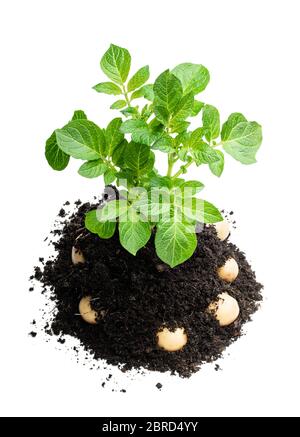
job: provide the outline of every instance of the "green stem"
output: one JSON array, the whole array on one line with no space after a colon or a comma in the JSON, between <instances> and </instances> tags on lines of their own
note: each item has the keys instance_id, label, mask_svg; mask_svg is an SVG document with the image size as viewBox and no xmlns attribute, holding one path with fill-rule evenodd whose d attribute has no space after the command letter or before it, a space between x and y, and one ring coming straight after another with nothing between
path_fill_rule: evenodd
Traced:
<instances>
[{"instance_id":1,"label":"green stem","mask_svg":"<svg viewBox=\"0 0 300 437\"><path fill-rule=\"evenodd\" d=\"M176 161L175 153L173 152L172 152L168 154L168 166L167 177L172 177L172 172L174 164Z\"/></svg>"},{"instance_id":2,"label":"green stem","mask_svg":"<svg viewBox=\"0 0 300 437\"><path fill-rule=\"evenodd\" d=\"M178 177L185 172L183 171L186 170L193 162L194 161L190 161L180 168L181 169L176 172L178 173L175 173L172 177L172 179L174 179Z\"/></svg>"},{"instance_id":3,"label":"green stem","mask_svg":"<svg viewBox=\"0 0 300 437\"><path fill-rule=\"evenodd\" d=\"M116 167L107 159L106 158L102 158L104 162L109 168L110 169L115 172L117 172L118 171Z\"/></svg>"},{"instance_id":4,"label":"green stem","mask_svg":"<svg viewBox=\"0 0 300 437\"><path fill-rule=\"evenodd\" d=\"M123 84L122 88L124 97L129 108L130 106L131 108L131 103L127 92L125 87Z\"/></svg>"}]
</instances>

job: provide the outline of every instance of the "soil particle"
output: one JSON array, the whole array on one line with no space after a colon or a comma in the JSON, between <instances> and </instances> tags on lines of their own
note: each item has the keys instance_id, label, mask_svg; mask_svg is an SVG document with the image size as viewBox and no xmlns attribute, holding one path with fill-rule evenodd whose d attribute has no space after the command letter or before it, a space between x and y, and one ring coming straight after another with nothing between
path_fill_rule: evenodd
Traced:
<instances>
[{"instance_id":1,"label":"soil particle","mask_svg":"<svg viewBox=\"0 0 300 437\"><path fill-rule=\"evenodd\" d=\"M32 330L29 334L30 336L34 338L35 337L37 336L37 333L33 331Z\"/></svg>"},{"instance_id":2,"label":"soil particle","mask_svg":"<svg viewBox=\"0 0 300 437\"><path fill-rule=\"evenodd\" d=\"M157 383L156 386L157 389L162 390L160 389L164 386L160 383Z\"/></svg>"},{"instance_id":3,"label":"soil particle","mask_svg":"<svg viewBox=\"0 0 300 437\"><path fill-rule=\"evenodd\" d=\"M77 209L69 218L65 218L63 228L53 231L59 234L59 238L52 243L57 253L56 258L48 260L42 268L36 266L34 275L49 291L49 297L55 301L56 310L46 331L58 336L70 335L80 340L85 349L93 354L94 360L103 359L109 364L118 365L123 372L133 368L175 373L186 378L199 369L202 363L214 361L222 356L223 351L242 334L242 325L251 319L251 315L256 311L262 298L261 293L262 285L258 283L244 253L228 240L222 242L217 237L214 227L206 225L197 236L198 243L194 254L189 260L173 269L163 263L156 255L154 245L154 234L146 246L133 256L120 246L118 232L110 239L100 239L97 235L89 233L84 226L85 213L98 206L76 201ZM240 308L240 316L234 323L222 328L212 315L207 312L207 307L223 292L227 292L238 301ZM188 343L182 350L175 352L166 352L157 346L157 332L163 325L172 330L178 327L184 327L188 337ZM97 325L89 325L78 314L78 303L83 296L92 296L91 307L98 312L105 311L105 316L99 320ZM239 276L232 284L224 283L216 273L218 267L222 266L229 257L234 257L239 264ZM71 251L74 244L83 252L86 263L73 265L71 259ZM110 194L116 198L117 192ZM113 376L109 374L107 381Z\"/></svg>"}]
</instances>

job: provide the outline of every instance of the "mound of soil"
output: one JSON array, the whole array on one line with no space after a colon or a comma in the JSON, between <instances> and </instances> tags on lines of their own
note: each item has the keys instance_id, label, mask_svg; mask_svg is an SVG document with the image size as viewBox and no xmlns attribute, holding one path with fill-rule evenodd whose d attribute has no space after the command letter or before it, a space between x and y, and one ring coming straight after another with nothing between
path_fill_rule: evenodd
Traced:
<instances>
[{"instance_id":1,"label":"mound of soil","mask_svg":"<svg viewBox=\"0 0 300 437\"><path fill-rule=\"evenodd\" d=\"M57 311L51 323L51 333L60 336L68 334L79 339L84 347L94 355L95 359L105 359L109 364L122 365L124 370L140 367L159 371L170 371L186 377L197 370L202 363L213 361L220 357L225 348L240 336L242 326L258 308L258 302L262 299L261 294L262 285L256 281L255 275L242 252L232 243L218 239L214 228L206 226L198 236L198 245L193 257L183 264L173 269L161 262L155 252L153 237L145 247L134 257L120 246L118 232L111 239L103 240L84 229L84 214L97 206L87 203L80 206L70 218L66 218L57 243L53 243L57 252L57 258L44 262L42 270L37 269L35 277L51 290L51 299L55 300ZM214 317L205 310L224 290L237 299L240 307L240 317L228 327L220 327ZM177 326L184 327L188 337L188 343L182 350L175 352L166 352L158 347L156 333L162 325L173 329ZM99 312L105 310L107 315L96 325L90 325L83 320L79 314L78 307L80 299L85 295L92 296L92 307ZM218 278L216 271L230 257L234 257L239 265L239 275L231 285ZM86 260L85 264L72 265L71 252L73 244L82 251ZM59 217L66 216L62 210Z\"/></svg>"}]
</instances>

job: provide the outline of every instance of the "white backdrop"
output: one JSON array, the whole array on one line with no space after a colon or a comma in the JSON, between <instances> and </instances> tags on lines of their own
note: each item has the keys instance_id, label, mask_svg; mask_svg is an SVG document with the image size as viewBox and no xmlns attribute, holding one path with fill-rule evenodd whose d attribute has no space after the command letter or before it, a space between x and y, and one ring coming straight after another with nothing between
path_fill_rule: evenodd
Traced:
<instances>
[{"instance_id":1,"label":"white backdrop","mask_svg":"<svg viewBox=\"0 0 300 437\"><path fill-rule=\"evenodd\" d=\"M48 0L10 0L0 5L1 82L1 243L1 330L0 391L1 415L53 415L140 416L163 415L188 416L299 415L299 294L299 164L300 156L299 133L300 70L299 65L299 1L230 0L140 1ZM133 59L133 69L150 63L152 80L164 69L186 61L205 64L211 72L211 81L202 98L218 107L224 120L231 112L239 111L263 125L264 141L255 166L243 166L228 157L222 178L218 179L205 170L193 168L191 176L206 182L205 197L218 206L234 210L239 227L232 238L247 254L265 288L265 301L262 309L247 327L247 334L229 349L225 359L221 361L222 372L214 372L214 365L208 365L188 380L154 374L130 379L121 375L103 391L101 386L105 373L83 367L62 347L58 350L55 342L46 343L39 334L33 341L28 335L31 320L37 317L42 301L37 292L29 295L27 279L39 256L48 249L43 242L64 200L88 199L102 191L98 181L86 180L77 175L78 163L73 161L66 171L59 173L52 171L44 159L44 142L51 132L69 119L74 109L84 109L91 119L104 126L113 114L107 108L113 101L111 97L98 94L90 88L104 78L99 67L100 58L111 42L129 48ZM164 384L161 392L154 387L158 381ZM126 393L118 392L125 387Z\"/></svg>"}]
</instances>

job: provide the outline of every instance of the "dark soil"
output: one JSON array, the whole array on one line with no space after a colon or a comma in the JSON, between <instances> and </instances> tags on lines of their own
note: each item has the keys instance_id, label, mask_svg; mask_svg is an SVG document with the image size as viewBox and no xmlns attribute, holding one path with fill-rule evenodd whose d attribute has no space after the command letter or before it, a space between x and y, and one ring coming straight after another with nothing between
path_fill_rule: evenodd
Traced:
<instances>
[{"instance_id":1,"label":"dark soil","mask_svg":"<svg viewBox=\"0 0 300 437\"><path fill-rule=\"evenodd\" d=\"M181 376L189 376L198 369L202 363L214 361L220 357L225 348L241 335L242 326L258 308L258 302L262 300L261 293L262 285L256 281L255 275L242 252L234 245L228 241L220 242L213 227L206 227L198 236L198 246L192 258L178 267L171 269L156 257L153 239L134 257L121 247L117 232L111 239L103 240L84 229L84 213L97 206L77 201L78 210L69 218L65 218L62 232L53 232L59 235L59 241L54 243L58 257L45 262L42 268L35 268L35 277L51 290L51 299L56 301L57 312L51 322L51 331L47 325L47 332L61 337L68 334L79 339L84 347L93 354L95 359L105 359L110 364L123 365L123 370L142 367L151 370L178 372ZM240 317L229 327L221 327L211 314L206 311L207 307L218 295L225 291L236 298L240 307ZM162 325L172 328L184 327L188 336L188 343L181 351L169 353L157 347L156 334ZM95 325L88 325L78 313L78 305L81 298L86 295L93 296L92 307L98 311L105 310L107 315ZM240 271L237 278L232 284L228 284L218 278L216 271L231 255L238 263ZM86 260L85 264L74 266L71 261L71 251L73 244L82 251ZM59 216L64 218L65 214L61 210Z\"/></svg>"}]
</instances>

